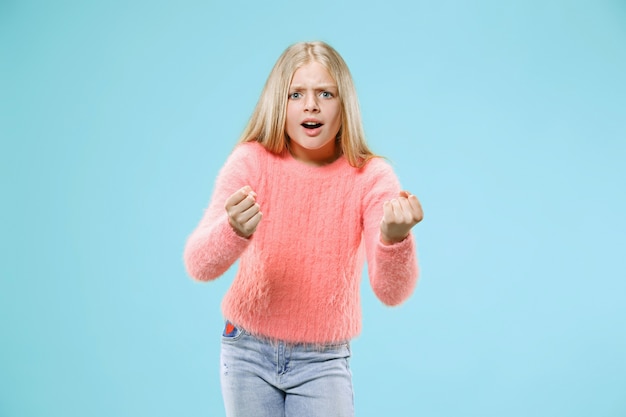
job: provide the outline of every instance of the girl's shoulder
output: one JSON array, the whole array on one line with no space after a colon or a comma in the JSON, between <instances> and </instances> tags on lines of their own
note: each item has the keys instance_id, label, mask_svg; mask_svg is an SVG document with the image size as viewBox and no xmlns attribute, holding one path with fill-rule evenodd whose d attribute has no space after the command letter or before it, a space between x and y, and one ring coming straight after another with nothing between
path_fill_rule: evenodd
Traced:
<instances>
[{"instance_id":1,"label":"girl's shoulder","mask_svg":"<svg viewBox=\"0 0 626 417\"><path fill-rule=\"evenodd\" d=\"M249 142L241 142L236 144L232 152L232 155L239 155L243 156L252 155L261 155L264 153L269 153L263 145L256 141L251 141Z\"/></svg>"},{"instance_id":2,"label":"girl's shoulder","mask_svg":"<svg viewBox=\"0 0 626 417\"><path fill-rule=\"evenodd\" d=\"M228 158L229 163L237 163L258 164L260 160L271 156L271 154L263 145L258 142L243 142L235 145L235 146Z\"/></svg>"},{"instance_id":3,"label":"girl's shoulder","mask_svg":"<svg viewBox=\"0 0 626 417\"><path fill-rule=\"evenodd\" d=\"M383 157L376 156L367 161L363 167L359 169L359 173L366 179L376 179L382 177L388 177L390 176L395 177L394 171L390 163Z\"/></svg>"}]
</instances>

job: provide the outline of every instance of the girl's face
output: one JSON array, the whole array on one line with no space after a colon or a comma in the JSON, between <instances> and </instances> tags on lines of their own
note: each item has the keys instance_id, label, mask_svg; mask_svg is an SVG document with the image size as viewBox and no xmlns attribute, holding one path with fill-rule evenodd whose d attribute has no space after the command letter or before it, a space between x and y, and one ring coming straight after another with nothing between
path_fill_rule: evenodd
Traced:
<instances>
[{"instance_id":1,"label":"girl's face","mask_svg":"<svg viewBox=\"0 0 626 417\"><path fill-rule=\"evenodd\" d=\"M297 69L290 84L286 118L286 133L290 139L290 149L295 158L309 164L321 165L334 161L337 156L336 142L335 140L341 126L341 106L336 82L321 63L313 61Z\"/></svg>"}]
</instances>

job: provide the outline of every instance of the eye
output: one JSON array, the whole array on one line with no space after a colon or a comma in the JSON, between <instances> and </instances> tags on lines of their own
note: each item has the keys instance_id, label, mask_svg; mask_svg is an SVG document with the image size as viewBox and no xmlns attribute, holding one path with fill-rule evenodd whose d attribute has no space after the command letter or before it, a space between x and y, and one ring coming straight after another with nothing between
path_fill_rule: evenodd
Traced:
<instances>
[{"instance_id":1,"label":"eye","mask_svg":"<svg viewBox=\"0 0 626 417\"><path fill-rule=\"evenodd\" d=\"M298 92L292 92L294 93L290 93L288 97L290 99L298 99L302 97L302 94Z\"/></svg>"},{"instance_id":2,"label":"eye","mask_svg":"<svg viewBox=\"0 0 626 417\"><path fill-rule=\"evenodd\" d=\"M333 93L332 93L328 91L324 91L319 95L323 98L330 98L334 97Z\"/></svg>"}]
</instances>

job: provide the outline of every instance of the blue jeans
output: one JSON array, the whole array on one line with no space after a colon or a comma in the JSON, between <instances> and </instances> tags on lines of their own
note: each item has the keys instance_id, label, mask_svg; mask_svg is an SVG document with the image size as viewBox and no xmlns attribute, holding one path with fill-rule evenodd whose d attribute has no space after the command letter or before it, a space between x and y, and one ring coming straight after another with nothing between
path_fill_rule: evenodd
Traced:
<instances>
[{"instance_id":1,"label":"blue jeans","mask_svg":"<svg viewBox=\"0 0 626 417\"><path fill-rule=\"evenodd\" d=\"M348 343L328 345L315 345L291 344L278 341L269 341L254 336L227 323L222 339L221 350L221 383L226 415L230 417L354 417L354 408L351 372L349 368L350 348Z\"/></svg>"}]
</instances>

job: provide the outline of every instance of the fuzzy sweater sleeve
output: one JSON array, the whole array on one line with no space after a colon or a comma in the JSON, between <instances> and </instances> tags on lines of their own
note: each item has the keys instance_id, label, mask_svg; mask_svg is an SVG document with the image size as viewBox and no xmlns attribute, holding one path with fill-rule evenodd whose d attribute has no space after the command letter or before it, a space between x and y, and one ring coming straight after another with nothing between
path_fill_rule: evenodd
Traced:
<instances>
[{"instance_id":1,"label":"fuzzy sweater sleeve","mask_svg":"<svg viewBox=\"0 0 626 417\"><path fill-rule=\"evenodd\" d=\"M257 171L254 148L251 144L242 144L237 147L229 157L218 175L211 200L198 226L188 238L184 251L184 260L187 271L191 277L197 280L205 281L217 278L227 271L249 245L250 239L243 238L236 234L230 224L224 207L226 199L239 189L246 185L254 186L255 182L254 178Z\"/></svg>"},{"instance_id":2,"label":"fuzzy sweater sleeve","mask_svg":"<svg viewBox=\"0 0 626 417\"><path fill-rule=\"evenodd\" d=\"M417 261L416 248L412 232L404 241L389 245L383 244L380 240L380 224L383 214L383 203L398 196L401 189L398 181L391 167L381 159L373 159L369 164L367 176L368 182L363 205L364 236L370 283L375 294L384 304L392 306L397 305L407 300L412 293L417 283L419 271Z\"/></svg>"}]
</instances>

